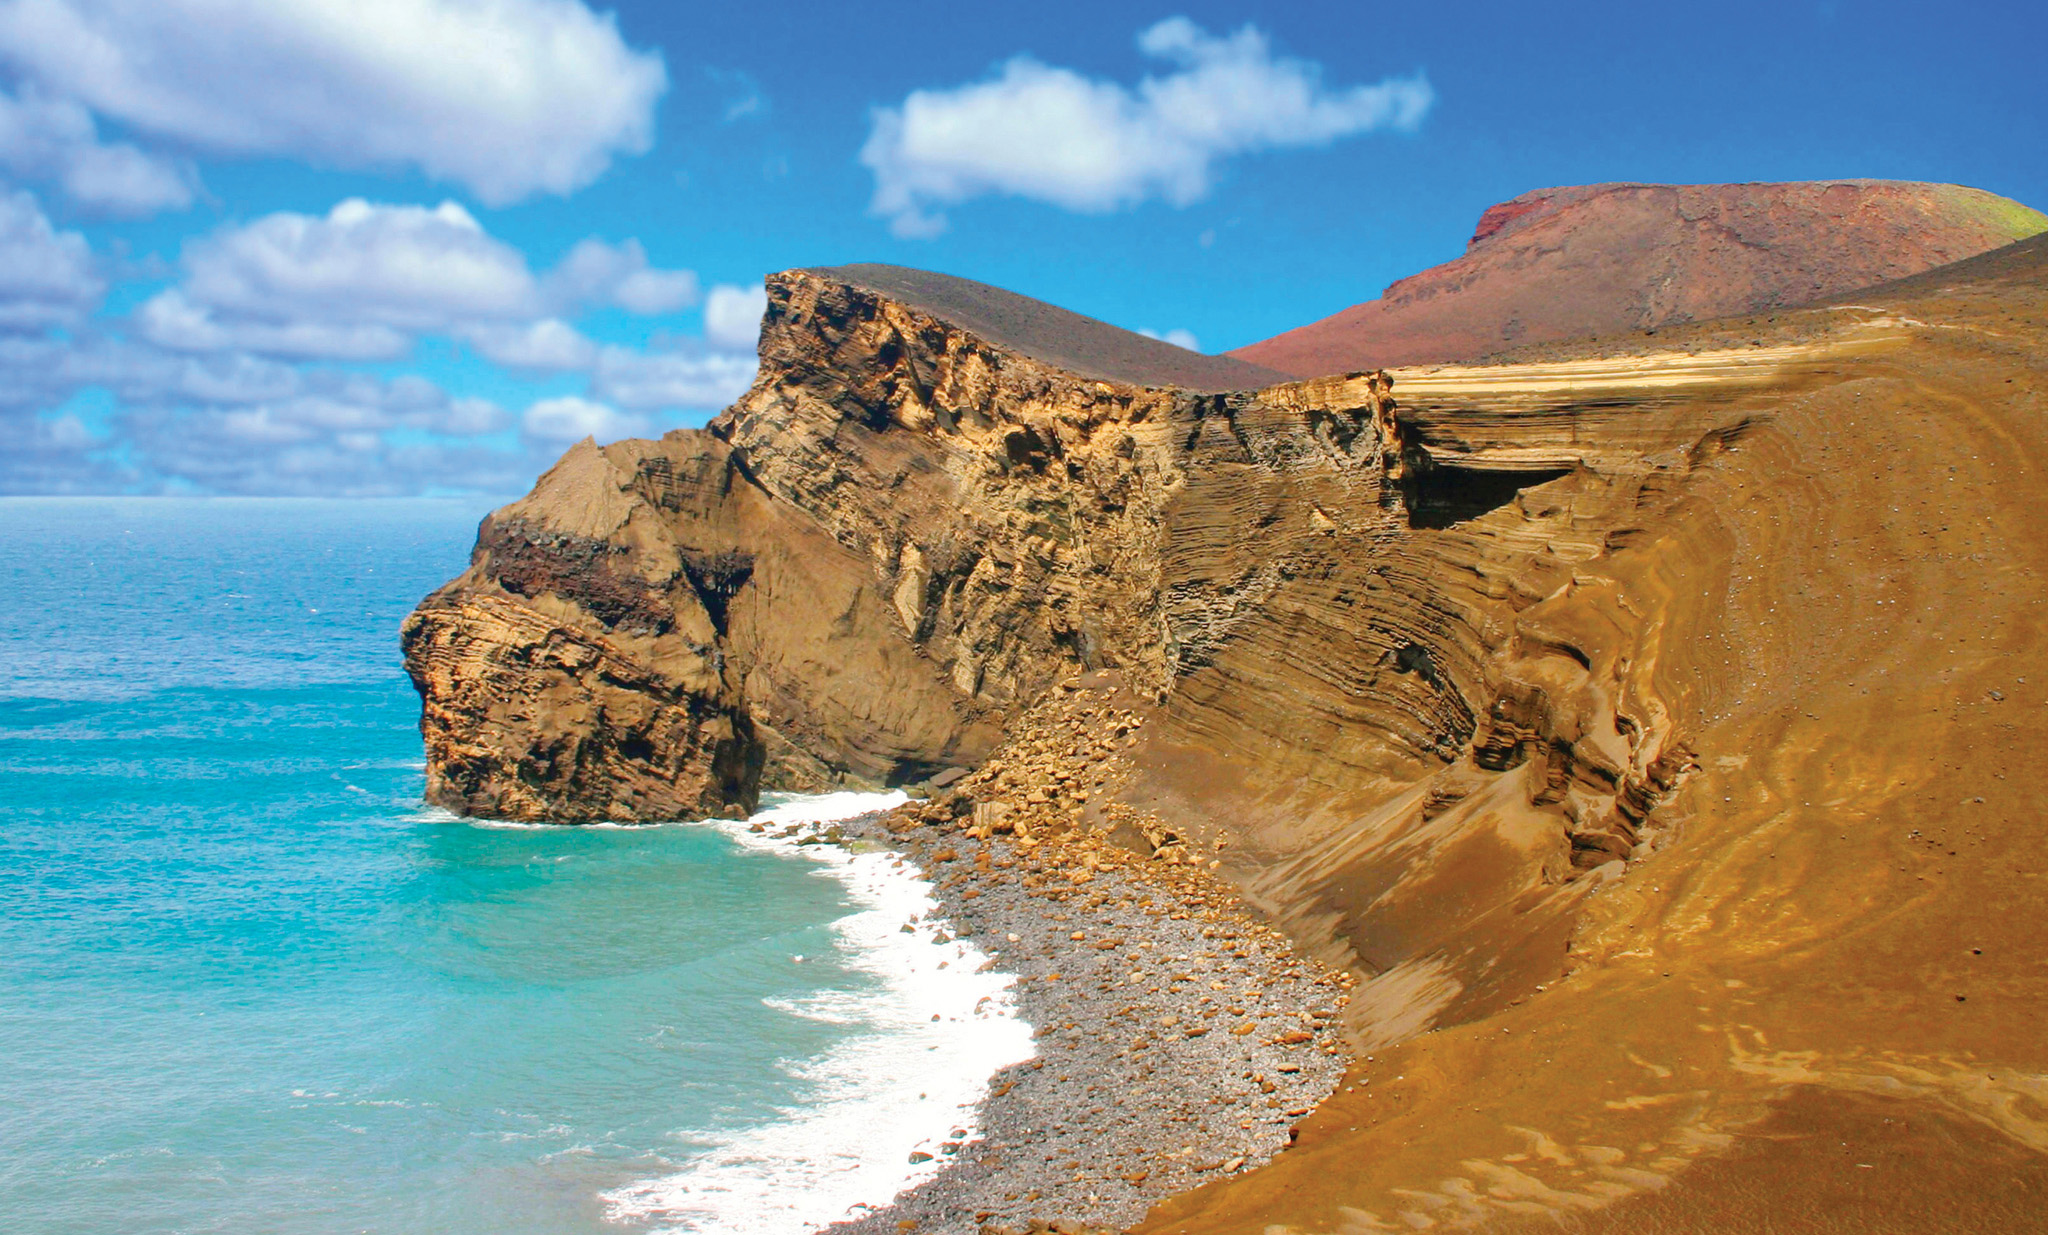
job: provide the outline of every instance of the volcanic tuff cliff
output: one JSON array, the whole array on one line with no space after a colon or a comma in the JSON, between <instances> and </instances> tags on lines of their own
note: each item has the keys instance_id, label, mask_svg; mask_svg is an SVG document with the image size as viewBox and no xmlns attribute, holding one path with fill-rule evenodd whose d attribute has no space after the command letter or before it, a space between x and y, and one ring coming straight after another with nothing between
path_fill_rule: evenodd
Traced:
<instances>
[{"instance_id":1,"label":"volcanic tuff cliff","mask_svg":"<svg viewBox=\"0 0 2048 1235\"><path fill-rule=\"evenodd\" d=\"M1611 184L1535 190L1485 210L1462 257L1389 285L1381 297L1230 354L1303 377L1375 367L1473 360L1519 346L1628 331L1802 304L1964 259L2048 229L2048 216L1997 195L1956 185L1856 180L1815 182L1701 185Z\"/></svg>"},{"instance_id":2,"label":"volcanic tuff cliff","mask_svg":"<svg viewBox=\"0 0 2048 1235\"><path fill-rule=\"evenodd\" d=\"M756 387L705 430L572 451L523 499L485 521L470 571L424 603L406 630L408 661L424 695L431 798L460 810L524 818L635 819L751 809L758 789L910 781L981 761L1015 717L1061 677L1107 667L1159 705L1125 799L1206 843L1227 836L1252 894L1330 960L1375 973L1416 964L1428 1000L1398 999L1368 1041L1519 994L1550 973L1570 918L1572 875L1630 855L1655 807L1692 763L1686 735L1647 675L1660 627L1594 564L1643 541L1695 472L1749 431L1751 415L1733 398L1672 403L1671 380L1741 390L1777 370L1753 354L1591 368L1564 400L1539 389L1473 390L1442 374L1394 396L1383 373L1219 393L1100 380L1033 357L1096 364L1135 337L1002 304L974 334L912 303L958 308L970 284L883 267L774 276ZM1467 968L1440 955L1473 916L1509 912L1542 960L1525 971L1489 953ZM1158 345L1149 362L1210 368L1211 386L1261 374ZM1445 906L1442 880L1458 881L1465 910Z\"/></svg>"},{"instance_id":3,"label":"volcanic tuff cliff","mask_svg":"<svg viewBox=\"0 0 2048 1235\"><path fill-rule=\"evenodd\" d=\"M2031 716L2044 702L2042 491L2048 470L2048 242L2037 240L1839 304L1519 357L1519 363L1275 383L1170 351L945 278L873 267L774 276L757 385L707 430L571 451L529 496L485 521L470 571L425 601L406 627L407 662L424 696L432 797L459 810L534 818L649 818L745 808L759 787L912 780L979 762L1055 683L1097 669L1149 697L1108 778L1057 778L1013 752L929 809L997 829L1092 825L1141 851L1209 856L1300 942L1364 976L1348 1014L1364 1069L1272 1167L1174 1202L1154 1222L1169 1231L1363 1231L1570 1218L1606 1229L1692 1229L1715 1213L1864 1214L1902 1229L1953 1230L1955 1214L2020 1221L2048 1191L2048 1060L2032 1027L2048 1016L2048 972L2022 941L2048 924L2048 876L2029 790L2046 770Z\"/></svg>"}]
</instances>

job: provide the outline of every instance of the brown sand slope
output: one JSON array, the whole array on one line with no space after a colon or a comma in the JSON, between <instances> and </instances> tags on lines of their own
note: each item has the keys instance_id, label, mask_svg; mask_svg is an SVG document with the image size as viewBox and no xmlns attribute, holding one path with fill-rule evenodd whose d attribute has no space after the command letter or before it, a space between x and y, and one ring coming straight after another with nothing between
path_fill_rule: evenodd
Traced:
<instances>
[{"instance_id":1,"label":"brown sand slope","mask_svg":"<svg viewBox=\"0 0 2048 1235\"><path fill-rule=\"evenodd\" d=\"M1627 356L1609 367L1650 382L1673 375L1665 416L1719 401L1742 426L1706 451L1681 500L1568 572L1566 587L1523 612L1522 631L1600 667L1620 628L1638 632L1618 680L1686 734L1700 765L1656 815L1663 837L1585 899L1548 982L1458 1023L1381 1047L1271 1168L1169 1202L1144 1229L1162 1232L1316 1233L1462 1228L1627 1232L1936 1232L2040 1230L2048 1189L2048 861L2037 789L2048 770L2048 387L2048 241L2034 240L1933 275L1853 295L1853 306L1691 328L1659 341L1690 350ZM1606 398L1586 348L1561 361L1395 375L1408 400L1529 419L1574 397ZM1514 960L1522 927L1481 922L1428 954L1462 981ZM1772 373L1744 390L1690 382L1713 346L1736 339ZM1440 994L1391 970L1361 985L1359 1005L1424 1006Z\"/></svg>"},{"instance_id":2,"label":"brown sand slope","mask_svg":"<svg viewBox=\"0 0 2048 1235\"><path fill-rule=\"evenodd\" d=\"M1613 184L1533 191L1485 211L1463 257L1391 285L1381 297L1228 355L1305 377L1378 367L1478 359L1515 346L1647 328L1794 305L1935 268L2048 229L2048 217L1996 195L1952 185L1875 181L1682 186Z\"/></svg>"},{"instance_id":3,"label":"brown sand slope","mask_svg":"<svg viewBox=\"0 0 2048 1235\"><path fill-rule=\"evenodd\" d=\"M1285 380L1287 375L1244 360L1200 354L996 287L953 276L890 265L865 263L817 269L813 273L877 292L970 331L995 344L1074 374L1143 386L1175 386L1203 392L1249 389Z\"/></svg>"}]
</instances>

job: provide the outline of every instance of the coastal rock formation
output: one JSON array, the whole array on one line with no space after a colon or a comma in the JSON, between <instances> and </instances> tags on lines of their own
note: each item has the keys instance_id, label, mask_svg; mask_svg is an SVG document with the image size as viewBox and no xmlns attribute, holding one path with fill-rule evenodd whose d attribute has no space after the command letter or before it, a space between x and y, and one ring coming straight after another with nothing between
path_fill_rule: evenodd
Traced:
<instances>
[{"instance_id":1,"label":"coastal rock formation","mask_svg":"<svg viewBox=\"0 0 2048 1235\"><path fill-rule=\"evenodd\" d=\"M967 281L881 267L775 276L762 336L761 379L707 431L675 431L660 441L577 446L523 499L485 520L469 571L422 603L403 631L408 668L423 697L430 800L463 813L563 821L664 818L751 811L759 790L902 783L980 761L1008 715L1069 669L1118 647L1153 692L1167 689L1172 653L1158 646L1156 538L1170 408L1196 397L1181 389L1100 381L1099 373L1225 386L1275 377L1252 366L1195 354ZM880 280L973 320L1008 321L1077 374L994 343L851 280Z\"/></svg>"},{"instance_id":2,"label":"coastal rock formation","mask_svg":"<svg viewBox=\"0 0 2048 1235\"><path fill-rule=\"evenodd\" d=\"M1138 821L1152 818L1197 849L1223 845L1246 893L1324 962L1369 974L1409 974L1354 1014L1367 1045L1481 1013L1555 975L1587 873L1635 853L1656 806L1693 765L1687 736L1646 676L1656 617L1633 607L1599 564L1637 541L1750 419L1732 397L1673 399L1673 391L1742 393L1799 361L1764 351L1595 364L1526 389L1465 383L1453 372L1393 384L1384 372L1230 392L1109 380L1064 365L1211 382L1261 376L942 276L872 267L774 276L756 387L705 430L572 451L526 498L487 520L470 571L423 604L406 629L409 662L425 696L431 795L457 810L559 820L652 818L747 810L760 789L910 782L978 765L1059 680L1109 670L1147 705L1143 736L1116 791L1088 803L1026 758L1002 781L990 765L963 789L990 802L1015 789L1018 826L1118 828L1135 849L1161 848ZM1481 919L1511 918L1507 941L1476 932ZM979 315L974 333L936 314Z\"/></svg>"},{"instance_id":3,"label":"coastal rock formation","mask_svg":"<svg viewBox=\"0 0 2048 1235\"><path fill-rule=\"evenodd\" d=\"M424 696L432 795L456 810L558 819L653 818L744 809L759 788L922 782L930 791L894 822L1031 850L1068 831L1218 874L1316 958L1357 975L1344 1017L1358 1069L1272 1165L1169 1202L1153 1229L1195 1232L1410 1230L1524 1221L1676 1225L1738 1205L1833 1196L1799 1139L1878 1136L1905 1161L1939 1159L1940 1181L1857 1175L1847 1186L1898 1229L1945 1230L2048 1180L2048 1060L2032 1027L2048 1016L2048 976L2022 940L2048 922L2048 876L2029 789L2046 770L2025 709L2043 706L2048 237L1832 304L1515 355L1510 363L1277 381L1177 356L955 280L880 267L773 276L758 383L707 430L574 450L524 499L486 521L471 566L408 621L407 660Z\"/></svg>"},{"instance_id":4,"label":"coastal rock formation","mask_svg":"<svg viewBox=\"0 0 2048 1235\"><path fill-rule=\"evenodd\" d=\"M1999 196L1955 185L1878 181L1830 181L1774 184L1694 185L1615 184L1536 190L1485 210L1462 257L1392 284L1380 297L1230 354L1301 377L1379 367L1473 360L1519 346L1637 330L1796 305L1928 270L2048 230L2048 216Z\"/></svg>"}]
</instances>

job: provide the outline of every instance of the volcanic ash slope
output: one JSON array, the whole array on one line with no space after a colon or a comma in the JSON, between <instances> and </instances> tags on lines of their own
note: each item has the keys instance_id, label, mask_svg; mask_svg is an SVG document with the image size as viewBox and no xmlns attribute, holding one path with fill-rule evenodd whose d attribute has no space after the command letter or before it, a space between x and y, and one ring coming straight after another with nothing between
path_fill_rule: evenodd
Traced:
<instances>
[{"instance_id":1,"label":"volcanic ash slope","mask_svg":"<svg viewBox=\"0 0 2048 1235\"><path fill-rule=\"evenodd\" d=\"M1965 186L1851 179L1847 181L1701 185L1610 184L1536 190L1487 209L1459 258L1392 284L1379 298L1233 352L1232 356L1303 376L1387 366L1478 360L1515 347L1671 325L1799 305L1955 262L2048 230L2048 216L2008 199Z\"/></svg>"}]
</instances>

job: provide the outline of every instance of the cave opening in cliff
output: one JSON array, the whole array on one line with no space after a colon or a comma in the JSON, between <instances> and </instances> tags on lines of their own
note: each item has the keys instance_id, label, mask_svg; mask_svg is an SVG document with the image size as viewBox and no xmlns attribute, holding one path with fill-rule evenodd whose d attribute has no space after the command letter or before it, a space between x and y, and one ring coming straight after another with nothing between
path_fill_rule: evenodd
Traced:
<instances>
[{"instance_id":1,"label":"cave opening in cliff","mask_svg":"<svg viewBox=\"0 0 2048 1235\"><path fill-rule=\"evenodd\" d=\"M1485 515L1512 502L1522 491L1570 475L1572 468L1558 467L1523 470L1486 470L1433 464L1408 467L1402 481L1402 491L1411 529L1444 529Z\"/></svg>"}]
</instances>

